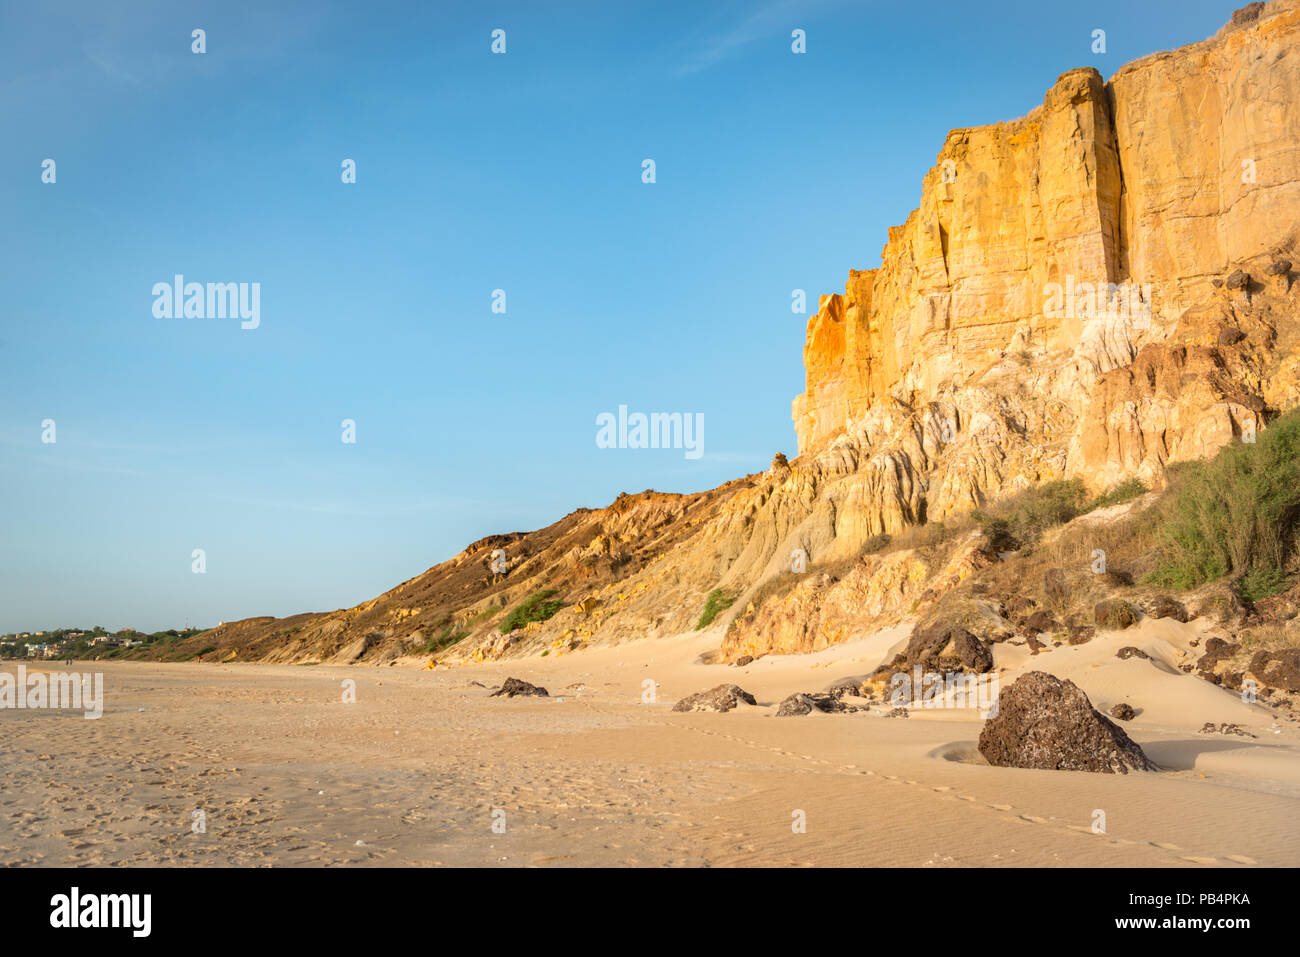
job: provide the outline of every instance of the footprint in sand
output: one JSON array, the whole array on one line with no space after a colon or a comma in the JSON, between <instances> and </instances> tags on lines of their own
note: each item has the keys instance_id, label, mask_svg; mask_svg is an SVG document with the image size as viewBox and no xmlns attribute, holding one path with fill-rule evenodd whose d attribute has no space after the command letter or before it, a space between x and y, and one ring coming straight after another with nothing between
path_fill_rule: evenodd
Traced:
<instances>
[{"instance_id":1,"label":"footprint in sand","mask_svg":"<svg viewBox=\"0 0 1300 957\"><path fill-rule=\"evenodd\" d=\"M1217 862L1215 857L1211 857L1186 856L1181 859L1200 864L1213 864Z\"/></svg>"},{"instance_id":2,"label":"footprint in sand","mask_svg":"<svg viewBox=\"0 0 1300 957\"><path fill-rule=\"evenodd\" d=\"M1046 818L1044 818L1026 814L1022 814L1019 818L1025 821L1040 824L1048 823Z\"/></svg>"},{"instance_id":3,"label":"footprint in sand","mask_svg":"<svg viewBox=\"0 0 1300 957\"><path fill-rule=\"evenodd\" d=\"M1182 849L1181 847L1175 844L1167 842L1154 842L1149 842L1151 846L1156 847L1161 849L1177 851Z\"/></svg>"},{"instance_id":4,"label":"footprint in sand","mask_svg":"<svg viewBox=\"0 0 1300 957\"><path fill-rule=\"evenodd\" d=\"M991 804L987 806L991 807L990 808L1002 811L1008 811L1013 809L1013 806L1004 804Z\"/></svg>"},{"instance_id":5,"label":"footprint in sand","mask_svg":"<svg viewBox=\"0 0 1300 957\"><path fill-rule=\"evenodd\" d=\"M1225 859L1237 863L1253 865L1258 862L1253 859L1244 855L1227 855Z\"/></svg>"}]
</instances>

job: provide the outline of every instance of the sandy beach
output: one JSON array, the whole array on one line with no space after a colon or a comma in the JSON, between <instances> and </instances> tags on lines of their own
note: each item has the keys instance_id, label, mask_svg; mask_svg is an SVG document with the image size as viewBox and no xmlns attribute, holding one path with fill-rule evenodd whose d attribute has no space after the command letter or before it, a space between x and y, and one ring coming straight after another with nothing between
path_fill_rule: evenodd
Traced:
<instances>
[{"instance_id":1,"label":"sandy beach","mask_svg":"<svg viewBox=\"0 0 1300 957\"><path fill-rule=\"evenodd\" d=\"M1198 626L1157 619L1126 632L1030 657L1025 647L997 647L1002 687L1031 667L1078 682L1100 710L1125 700L1141 709L1125 729L1164 771L1118 775L989 767L974 748L982 723L974 710L913 709L909 719L884 717L888 710L775 719L776 704L791 692L820 690L839 678L864 674L905 640L907 629L896 629L812 655L766 657L742 668L695 663L719 638L710 632L515 662L423 672L417 666L357 667L72 662L28 663L29 671L103 671L104 715L92 721L73 711L0 710L0 862L9 865L269 865L1072 866L1294 866L1300 863L1300 730L1292 719L1176 669ZM745 687L759 703L724 714L672 713L676 699L725 681ZM548 687L550 698L489 698L508 675ZM1236 723L1255 737L1199 733L1204 722ZM1152 659L1114 657L1128 643L1145 649ZM355 703L343 701L347 680L355 681Z\"/></svg>"}]
</instances>

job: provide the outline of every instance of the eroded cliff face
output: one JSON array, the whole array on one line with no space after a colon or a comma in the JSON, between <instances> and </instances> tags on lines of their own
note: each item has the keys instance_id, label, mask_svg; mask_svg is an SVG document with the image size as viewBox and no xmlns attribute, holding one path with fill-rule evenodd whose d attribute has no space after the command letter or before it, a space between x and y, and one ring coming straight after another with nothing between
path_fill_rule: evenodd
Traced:
<instances>
[{"instance_id":1,"label":"eroded cliff face","mask_svg":"<svg viewBox=\"0 0 1300 957\"><path fill-rule=\"evenodd\" d=\"M1021 120L951 132L923 183L921 204L902 226L891 229L879 269L851 273L844 293L823 297L805 339L807 387L792 408L802 454L817 453L845 437L874 431L872 449L888 445L919 407L935 402L952 406L946 439L973 447L942 470L918 477L934 515L1022 480L1078 475L1095 487L1135 474L1158 484L1165 462L1207 454L1265 409L1286 405L1288 369L1259 356L1249 384L1218 389L1206 355L1177 353L1177 346L1214 346L1204 331L1233 322L1275 262L1291 258L1300 216L1300 52L1300 5L1291 0L1246 9L1208 42L1134 61L1105 83L1094 69L1063 73L1040 106ZM1141 353L1148 378L1198 376L1199 384L1187 394L1167 381L1143 390L1115 370L1131 367ZM1253 267L1248 288L1227 291L1221 285L1237 266ZM1198 324L1182 321L1188 310L1211 307L1221 314ZM1289 280L1278 301L1289 309Z\"/></svg>"},{"instance_id":2,"label":"eroded cliff face","mask_svg":"<svg viewBox=\"0 0 1300 957\"><path fill-rule=\"evenodd\" d=\"M405 657L444 664L530 654L576 652L588 645L675 634L694 627L710 591L718 587L737 602L717 623L723 657L811 651L918 615L995 561L974 539L873 552L868 541L962 514L992 498L1047 480L1078 476L1095 492L1134 476L1158 488L1168 462L1209 456L1225 443L1300 403L1300 297L1293 268L1300 226L1300 0L1247 7L1212 40L1131 63L1106 82L1090 68L1062 74L1039 108L1017 121L951 132L923 184L921 206L889 235L879 270L851 271L844 295L824 296L806 340L807 391L793 403L801 456L704 493L624 495L604 509L583 509L540 531L492 537L361 606L315 615L235 622L192 639L224 659L390 663ZM508 609L544 589L566 604L551 619L503 634ZM764 605L762 588L790 580L794 555L804 555L810 574ZM491 555L504 550L505 571L493 572Z\"/></svg>"}]
</instances>

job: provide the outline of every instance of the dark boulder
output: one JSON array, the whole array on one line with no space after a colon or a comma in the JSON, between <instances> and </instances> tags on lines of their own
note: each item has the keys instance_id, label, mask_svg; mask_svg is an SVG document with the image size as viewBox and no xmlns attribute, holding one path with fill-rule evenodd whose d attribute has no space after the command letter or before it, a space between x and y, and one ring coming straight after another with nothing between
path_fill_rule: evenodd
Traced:
<instances>
[{"instance_id":1,"label":"dark boulder","mask_svg":"<svg viewBox=\"0 0 1300 957\"><path fill-rule=\"evenodd\" d=\"M945 623L937 623L927 627L915 629L904 653L907 665L920 665L924 671L943 673L961 670L977 673L985 673L993 668L993 656L987 645L964 628L954 627Z\"/></svg>"},{"instance_id":2,"label":"dark boulder","mask_svg":"<svg viewBox=\"0 0 1300 957\"><path fill-rule=\"evenodd\" d=\"M1259 651L1251 659L1248 671L1263 685L1288 691L1300 691L1300 650L1290 649L1278 651Z\"/></svg>"},{"instance_id":3,"label":"dark boulder","mask_svg":"<svg viewBox=\"0 0 1300 957\"><path fill-rule=\"evenodd\" d=\"M789 696L781 702L776 713L776 717L799 716L810 714L814 710L822 711L810 695L800 693L796 693Z\"/></svg>"},{"instance_id":4,"label":"dark boulder","mask_svg":"<svg viewBox=\"0 0 1300 957\"><path fill-rule=\"evenodd\" d=\"M1137 611L1129 602L1117 599L1111 599L1097 603L1094 608L1094 619L1097 629L1120 630L1130 627L1137 622Z\"/></svg>"},{"instance_id":5,"label":"dark boulder","mask_svg":"<svg viewBox=\"0 0 1300 957\"><path fill-rule=\"evenodd\" d=\"M1199 733L1208 734L1214 733L1234 735L1238 736L1255 738L1257 736L1234 723L1225 723L1217 725L1212 722L1208 722L1201 728Z\"/></svg>"},{"instance_id":6,"label":"dark boulder","mask_svg":"<svg viewBox=\"0 0 1300 957\"><path fill-rule=\"evenodd\" d=\"M1096 632L1095 628L1088 626L1076 626L1071 629L1068 638L1069 645L1080 645L1091 641Z\"/></svg>"},{"instance_id":7,"label":"dark boulder","mask_svg":"<svg viewBox=\"0 0 1300 957\"><path fill-rule=\"evenodd\" d=\"M1126 703L1118 703L1111 708L1110 712L1110 716L1118 720L1129 721L1133 719L1136 715L1135 709L1130 705Z\"/></svg>"},{"instance_id":8,"label":"dark boulder","mask_svg":"<svg viewBox=\"0 0 1300 957\"><path fill-rule=\"evenodd\" d=\"M980 674L990 671L993 667L993 655L989 648L969 632L962 629L956 629L951 635L954 650L963 668L968 671Z\"/></svg>"},{"instance_id":9,"label":"dark boulder","mask_svg":"<svg viewBox=\"0 0 1300 957\"><path fill-rule=\"evenodd\" d=\"M1058 623L1054 615L1045 610L1038 610L1029 616L1024 623L1024 629L1026 633L1036 634L1054 630L1058 627Z\"/></svg>"},{"instance_id":10,"label":"dark boulder","mask_svg":"<svg viewBox=\"0 0 1300 957\"><path fill-rule=\"evenodd\" d=\"M1187 622L1190 617L1185 606L1180 602L1167 595L1157 595L1144 603L1144 610L1147 615L1154 619L1171 618L1180 622Z\"/></svg>"},{"instance_id":11,"label":"dark boulder","mask_svg":"<svg viewBox=\"0 0 1300 957\"><path fill-rule=\"evenodd\" d=\"M780 703L776 716L781 717L806 715L816 711L823 713L853 713L864 709L860 707L846 704L842 699L850 694L857 695L856 689L822 694L796 693L789 696Z\"/></svg>"},{"instance_id":12,"label":"dark boulder","mask_svg":"<svg viewBox=\"0 0 1300 957\"><path fill-rule=\"evenodd\" d=\"M512 697L519 695L549 696L546 689L512 677L506 679L501 688L494 692L489 696L503 696Z\"/></svg>"},{"instance_id":13,"label":"dark boulder","mask_svg":"<svg viewBox=\"0 0 1300 957\"><path fill-rule=\"evenodd\" d=\"M1157 770L1156 766L1122 729L1094 709L1085 693L1073 683L1043 672L1034 671L1024 674L999 694L996 714L987 720L981 732L978 746L980 752L993 766L1127 774L1131 770Z\"/></svg>"},{"instance_id":14,"label":"dark boulder","mask_svg":"<svg viewBox=\"0 0 1300 957\"><path fill-rule=\"evenodd\" d=\"M717 712L726 712L735 708L740 701L753 706L757 703L752 695L733 684L720 684L712 689L696 693L680 700L673 707L673 712L690 712L694 711Z\"/></svg>"},{"instance_id":15,"label":"dark boulder","mask_svg":"<svg viewBox=\"0 0 1300 957\"><path fill-rule=\"evenodd\" d=\"M1196 664L1196 668L1204 675L1213 675L1220 660L1230 659L1240 651L1241 647L1239 643L1230 643L1219 637L1211 637L1206 641L1203 654ZM1258 654L1254 657L1259 658Z\"/></svg>"}]
</instances>

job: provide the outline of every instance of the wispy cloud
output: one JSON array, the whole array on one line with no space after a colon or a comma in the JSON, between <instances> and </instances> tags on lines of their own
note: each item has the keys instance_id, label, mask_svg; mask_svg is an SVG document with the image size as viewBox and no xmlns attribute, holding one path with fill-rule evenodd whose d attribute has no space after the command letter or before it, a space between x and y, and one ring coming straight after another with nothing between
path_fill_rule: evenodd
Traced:
<instances>
[{"instance_id":1,"label":"wispy cloud","mask_svg":"<svg viewBox=\"0 0 1300 957\"><path fill-rule=\"evenodd\" d=\"M775 37L783 30L788 37L789 31L802 25L796 21L800 15L806 16L816 4L797 0L776 0L755 10L729 30L712 36L690 53L676 71L678 76L686 76L706 70L737 53L758 40Z\"/></svg>"}]
</instances>

